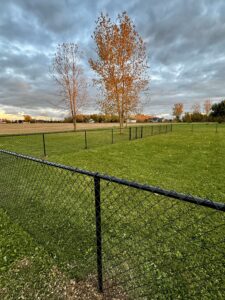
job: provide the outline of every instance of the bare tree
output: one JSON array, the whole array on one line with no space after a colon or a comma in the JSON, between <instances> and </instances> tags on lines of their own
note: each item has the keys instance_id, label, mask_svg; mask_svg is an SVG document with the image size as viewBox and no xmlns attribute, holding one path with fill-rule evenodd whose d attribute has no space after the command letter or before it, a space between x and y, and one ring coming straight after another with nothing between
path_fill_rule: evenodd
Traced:
<instances>
[{"instance_id":1,"label":"bare tree","mask_svg":"<svg viewBox=\"0 0 225 300\"><path fill-rule=\"evenodd\" d=\"M113 23L107 15L101 14L96 23L96 28L94 32L93 38L96 44L96 52L98 56L97 60L90 59L89 62L92 69L99 75L99 79L94 82L102 88L103 99L100 104L101 109L108 113L118 114L120 122L120 128L123 127L124 121L130 113L136 110L140 102L140 94L148 88L149 78L147 72L148 67L147 62L146 48L142 39L136 30L132 22L125 11L122 15L118 15L118 23Z\"/></svg>"},{"instance_id":2,"label":"bare tree","mask_svg":"<svg viewBox=\"0 0 225 300\"><path fill-rule=\"evenodd\" d=\"M201 108L199 103L195 103L195 105L194 103L192 107L193 113L200 113L201 112Z\"/></svg>"},{"instance_id":3,"label":"bare tree","mask_svg":"<svg viewBox=\"0 0 225 300\"><path fill-rule=\"evenodd\" d=\"M87 100L87 85L80 62L81 60L81 52L80 52L77 44L73 43L63 43L59 44L52 63L51 72L53 78L58 85L65 104L67 108L70 112L73 122L74 126L74 130L76 130L76 116L79 111L83 106Z\"/></svg>"},{"instance_id":4,"label":"bare tree","mask_svg":"<svg viewBox=\"0 0 225 300\"><path fill-rule=\"evenodd\" d=\"M207 116L208 116L210 111L211 111L212 106L212 102L209 100L205 100L204 105L204 109Z\"/></svg>"},{"instance_id":5,"label":"bare tree","mask_svg":"<svg viewBox=\"0 0 225 300\"><path fill-rule=\"evenodd\" d=\"M175 105L174 103L173 110L173 114L176 118L178 122L179 121L181 116L183 112L183 104L181 103L176 103Z\"/></svg>"}]
</instances>

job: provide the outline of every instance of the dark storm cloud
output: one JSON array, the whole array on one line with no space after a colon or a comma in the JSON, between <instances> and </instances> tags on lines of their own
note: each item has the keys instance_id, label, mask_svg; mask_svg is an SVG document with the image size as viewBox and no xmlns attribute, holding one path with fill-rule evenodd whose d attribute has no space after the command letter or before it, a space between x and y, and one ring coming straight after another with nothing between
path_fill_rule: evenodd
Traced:
<instances>
[{"instance_id":1,"label":"dark storm cloud","mask_svg":"<svg viewBox=\"0 0 225 300\"><path fill-rule=\"evenodd\" d=\"M48 115L52 117L64 117L65 111L56 107L58 99L56 88L49 75L49 68L57 44L66 41L73 41L78 42L84 52L84 64L87 76L91 78L93 74L88 67L88 58L94 54L94 44L91 38L95 25L95 21L101 11L106 12L114 18L125 9L134 22L138 31L146 42L149 54L151 85L148 101L144 100L144 112L163 114L171 113L172 104L179 101L184 102L186 110L189 110L194 102L202 102L208 98L217 101L225 97L225 17L225 1L197 0L156 0L106 1L44 0L2 0L0 14L0 110L13 114L23 111L35 115ZM94 99L95 92L91 92L90 101L87 111L92 111L96 110Z\"/></svg>"}]
</instances>

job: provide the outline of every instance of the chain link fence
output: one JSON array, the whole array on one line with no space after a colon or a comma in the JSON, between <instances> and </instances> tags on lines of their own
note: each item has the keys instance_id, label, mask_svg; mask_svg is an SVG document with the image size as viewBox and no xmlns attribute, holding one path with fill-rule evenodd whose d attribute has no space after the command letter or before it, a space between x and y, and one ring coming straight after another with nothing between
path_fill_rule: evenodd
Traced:
<instances>
[{"instance_id":1,"label":"chain link fence","mask_svg":"<svg viewBox=\"0 0 225 300\"><path fill-rule=\"evenodd\" d=\"M43 133L28 134L8 135L0 135L0 148L6 150L13 151L29 155L41 157L49 155L54 155L72 153L84 149L88 149L100 146L113 144L143 138L157 134L171 132L172 128L172 124L164 124L160 125L151 125L122 128L124 129L116 128L109 129L87 130L73 132Z\"/></svg>"},{"instance_id":2,"label":"chain link fence","mask_svg":"<svg viewBox=\"0 0 225 300\"><path fill-rule=\"evenodd\" d=\"M86 171L6 151L0 149L0 161L1 175L0 186L0 205L14 221L23 228L53 256L59 268L77 280L82 280L90 276L96 278L96 283L106 299L225 299L225 204L182 194L158 188Z\"/></svg>"},{"instance_id":3,"label":"chain link fence","mask_svg":"<svg viewBox=\"0 0 225 300\"><path fill-rule=\"evenodd\" d=\"M225 132L225 124L223 123L215 123L217 122L211 123L204 123L200 122L196 123L191 123L174 123L173 125L174 129L176 132L189 133L202 133L206 134L215 133L224 134Z\"/></svg>"}]
</instances>

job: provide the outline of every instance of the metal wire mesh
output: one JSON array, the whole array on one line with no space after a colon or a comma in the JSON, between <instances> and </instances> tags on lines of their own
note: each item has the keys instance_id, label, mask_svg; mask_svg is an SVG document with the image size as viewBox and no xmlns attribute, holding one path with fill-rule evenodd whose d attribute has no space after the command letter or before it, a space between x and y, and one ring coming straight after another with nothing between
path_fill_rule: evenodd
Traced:
<instances>
[{"instance_id":1,"label":"metal wire mesh","mask_svg":"<svg viewBox=\"0 0 225 300\"><path fill-rule=\"evenodd\" d=\"M93 272L95 267L95 226L94 193L93 178L72 172L27 160L1 153L0 157L1 173L5 175L1 177L0 186L0 205L14 221L20 225L33 236L35 240L44 246L59 264L63 269L67 271L75 277L79 278Z\"/></svg>"},{"instance_id":2,"label":"metal wire mesh","mask_svg":"<svg viewBox=\"0 0 225 300\"><path fill-rule=\"evenodd\" d=\"M0 150L1 179L0 184L0 205L15 222L19 224L28 232L51 254L60 268L74 278L81 279L89 275L97 276L99 289L104 292L105 297L109 299L113 297L121 299L225 299L225 237L224 233L225 221L225 204L219 203L135 183L108 176L81 170L20 155Z\"/></svg>"},{"instance_id":3,"label":"metal wire mesh","mask_svg":"<svg viewBox=\"0 0 225 300\"><path fill-rule=\"evenodd\" d=\"M102 206L102 219L104 286L106 294L110 295L115 286L119 286L127 298L137 299L141 298L150 299L220 299L221 295L225 296L225 239L224 235L225 219L224 211L209 210L209 208L182 202L159 195L110 182L102 182L101 202Z\"/></svg>"},{"instance_id":4,"label":"metal wire mesh","mask_svg":"<svg viewBox=\"0 0 225 300\"><path fill-rule=\"evenodd\" d=\"M225 132L225 124L223 123L203 123L199 122L197 123L177 123L173 124L174 128L177 131L175 132L190 133L188 132L197 133L202 133L206 134L215 133L224 134Z\"/></svg>"},{"instance_id":5,"label":"metal wire mesh","mask_svg":"<svg viewBox=\"0 0 225 300\"><path fill-rule=\"evenodd\" d=\"M44 155L43 142L43 135L41 134L35 134L29 135L31 134L27 135L6 135L0 136L0 149L5 149L11 151L13 151L26 154L26 155L30 155L37 156Z\"/></svg>"}]
</instances>

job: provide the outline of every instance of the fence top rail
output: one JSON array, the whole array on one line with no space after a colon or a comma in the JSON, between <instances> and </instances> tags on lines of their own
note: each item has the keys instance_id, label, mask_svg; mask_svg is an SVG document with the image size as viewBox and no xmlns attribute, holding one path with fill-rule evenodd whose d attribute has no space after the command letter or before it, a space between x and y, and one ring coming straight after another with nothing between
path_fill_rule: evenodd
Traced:
<instances>
[{"instance_id":1,"label":"fence top rail","mask_svg":"<svg viewBox=\"0 0 225 300\"><path fill-rule=\"evenodd\" d=\"M131 187L137 189L147 191L156 194L183 201L211 208L217 210L225 212L225 203L222 203L211 200L198 197L181 193L174 191L163 189L162 188L130 181L112 176L107 175L96 172L89 171L80 169L75 167L65 165L29 156L5 150L0 149L0 153L7 154L19 158L32 161L46 165L76 173L86 175L92 177L97 177L106 181L108 181Z\"/></svg>"},{"instance_id":2,"label":"fence top rail","mask_svg":"<svg viewBox=\"0 0 225 300\"><path fill-rule=\"evenodd\" d=\"M55 131L37 132L27 133L9 134L0 134L0 139L1 137L28 136L32 136L46 134L51 134L70 133L75 133L84 132L105 131L118 130L125 130L130 128L141 127L149 127L154 126L165 125L163 126L171 125L171 123L162 123L142 124L138 124L138 123L133 125L121 128L119 126L115 127L96 128L84 129L77 129L76 131L72 130L59 131Z\"/></svg>"}]
</instances>

